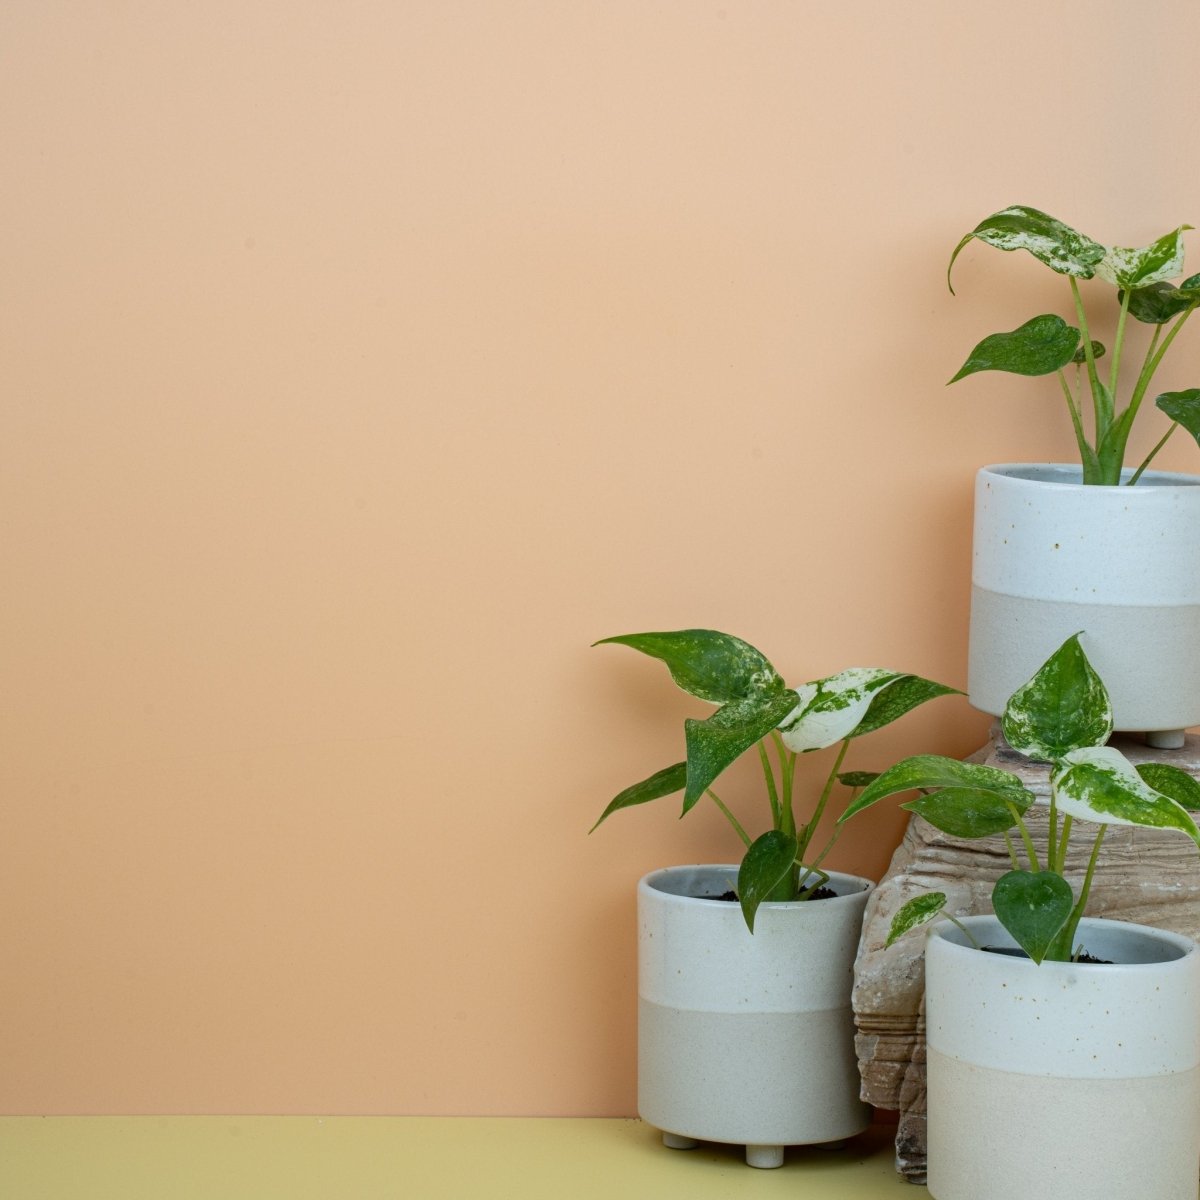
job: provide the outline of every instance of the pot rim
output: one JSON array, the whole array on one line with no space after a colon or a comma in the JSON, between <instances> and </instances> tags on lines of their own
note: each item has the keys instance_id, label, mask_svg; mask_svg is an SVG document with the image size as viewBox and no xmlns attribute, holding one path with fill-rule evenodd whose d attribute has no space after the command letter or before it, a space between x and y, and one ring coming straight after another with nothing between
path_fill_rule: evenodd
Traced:
<instances>
[{"instance_id":1,"label":"pot rim","mask_svg":"<svg viewBox=\"0 0 1200 1200\"><path fill-rule=\"evenodd\" d=\"M1094 492L1097 488L1109 490L1121 485L1086 485L1082 483L1082 468L1079 464L1051 462L1006 462L985 465L979 469L979 474L997 475L1016 484L1076 491ZM1171 487L1192 488L1200 486L1200 475L1151 469L1144 472L1137 486L1132 488L1128 495L1145 494L1151 490ZM1123 481L1132 476L1136 468L1126 467L1120 473ZM1080 477L1078 482L1071 479L1048 477L1062 474Z\"/></svg>"},{"instance_id":2,"label":"pot rim","mask_svg":"<svg viewBox=\"0 0 1200 1200\"><path fill-rule=\"evenodd\" d=\"M1121 932L1169 947L1173 952L1170 957L1143 962L1080 963L1044 961L1039 965L1026 958L1004 955L988 955L988 962L991 969L1050 972L1050 976L1085 972L1088 978L1100 979L1107 975L1145 970L1166 971L1189 971L1200 947L1193 938L1169 930L1104 917L1084 917L1079 924L1079 930L1119 928ZM931 925L926 934L926 944L937 939L953 953L978 954L983 953L968 943L962 931L949 921L941 921ZM998 930L1006 944L1015 945L1012 938L994 915L978 914L957 919L972 932L985 929Z\"/></svg>"},{"instance_id":3,"label":"pot rim","mask_svg":"<svg viewBox=\"0 0 1200 1200\"><path fill-rule=\"evenodd\" d=\"M720 864L701 863L697 864L682 864L655 869L638 880L638 892L652 893L657 902L692 906L701 905L728 911L731 905L728 901L681 895L661 889L655 881L684 873L719 872L727 879L731 874L735 880L740 865L724 863ZM833 897L820 901L819 905L839 904L847 902L857 902L875 888L875 882L859 875L831 870L827 872L831 884L848 886L848 890ZM810 901L763 901L759 910L800 910L809 908Z\"/></svg>"}]
</instances>

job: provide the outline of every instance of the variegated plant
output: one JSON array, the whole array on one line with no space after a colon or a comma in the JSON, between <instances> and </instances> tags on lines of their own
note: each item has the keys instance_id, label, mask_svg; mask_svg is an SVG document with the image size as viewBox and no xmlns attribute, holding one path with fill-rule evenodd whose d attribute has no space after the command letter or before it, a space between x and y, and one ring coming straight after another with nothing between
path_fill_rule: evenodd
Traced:
<instances>
[{"instance_id":1,"label":"variegated plant","mask_svg":"<svg viewBox=\"0 0 1200 1200\"><path fill-rule=\"evenodd\" d=\"M1163 356L1200 301L1200 274L1192 275L1177 286L1167 282L1183 273L1183 232L1192 226L1183 225L1143 248L1110 247L1096 242L1036 208L1016 205L989 216L959 242L952 255L946 278L963 248L974 239L1005 251L1024 250L1069 281L1076 325L1055 314L1038 315L1012 331L994 334L979 342L950 383L983 370L999 370L1027 376L1057 374L1078 445L1084 484L1120 484L1130 431ZM1097 277L1116 288L1117 319L1107 373L1096 366L1106 349L1092 337L1078 281ZM1158 394L1154 404L1172 420L1168 429L1127 481L1134 484L1177 427L1181 426L1200 442L1200 388ZM1118 402L1118 384L1129 315L1153 329L1127 403ZM1091 439L1085 431L1081 377L1087 378L1091 413ZM1065 370L1074 364L1074 379L1069 381Z\"/></svg>"},{"instance_id":2,"label":"variegated plant","mask_svg":"<svg viewBox=\"0 0 1200 1200\"><path fill-rule=\"evenodd\" d=\"M933 756L907 758L876 777L843 815L843 821L889 796L916 789L923 795L903 805L953 837L974 838L1003 833L1013 867L995 883L992 898L995 915L1032 960L1071 961L1079 952L1074 936L1086 906L1106 829L1113 824L1178 829L1200 845L1200 831L1189 810L1200 810L1200 783L1176 767L1155 762L1134 767L1124 755L1106 744L1112 732L1112 712L1104 685L1090 664L1076 636L1071 637L1009 701L1001 725L1012 748L1031 758L1050 762L1049 833L1045 856L1039 856L1023 817L1034 799L1018 777L1002 769ZM1075 820L1099 824L1078 897L1063 875ZM896 913L887 944L943 911L946 895L935 891L912 899ZM1016 830L1028 864L1022 866L1011 831Z\"/></svg>"},{"instance_id":3,"label":"variegated plant","mask_svg":"<svg viewBox=\"0 0 1200 1200\"><path fill-rule=\"evenodd\" d=\"M687 693L720 706L709 718L685 720L686 758L619 792L604 810L593 830L614 812L683 791L683 816L706 795L718 806L746 848L738 876L738 896L748 928L753 932L755 914L762 901L808 900L829 877L820 867L841 830L838 824L828 842L810 858L813 839L837 784L849 788L851 799L876 776L872 773L842 771L851 741L888 724L930 699L957 690L915 675L876 668L854 668L791 690L762 653L736 636L705 629L619 635L595 644L622 644L665 662L676 684ZM758 747L773 827L753 840L712 786L724 770L751 748ZM824 786L805 818L798 819L795 810L795 772L799 755L835 745L841 743Z\"/></svg>"}]
</instances>

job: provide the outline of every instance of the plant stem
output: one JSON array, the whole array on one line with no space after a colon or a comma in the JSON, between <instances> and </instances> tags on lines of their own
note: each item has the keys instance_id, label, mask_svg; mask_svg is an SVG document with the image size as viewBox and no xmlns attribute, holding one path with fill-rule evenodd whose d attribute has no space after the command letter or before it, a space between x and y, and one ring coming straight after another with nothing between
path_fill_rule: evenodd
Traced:
<instances>
[{"instance_id":1,"label":"plant stem","mask_svg":"<svg viewBox=\"0 0 1200 1200\"><path fill-rule=\"evenodd\" d=\"M837 824L833 833L828 841L811 865L805 868L808 870L817 870L820 865L836 843L843 827Z\"/></svg>"},{"instance_id":2,"label":"plant stem","mask_svg":"<svg viewBox=\"0 0 1200 1200\"><path fill-rule=\"evenodd\" d=\"M745 846L749 848L752 844L752 840L733 814L710 787L706 792L713 800L729 822Z\"/></svg>"},{"instance_id":3,"label":"plant stem","mask_svg":"<svg viewBox=\"0 0 1200 1200\"><path fill-rule=\"evenodd\" d=\"M1006 830L1002 832L1011 861L1014 870L1020 870L1020 864L1009 832Z\"/></svg>"},{"instance_id":4,"label":"plant stem","mask_svg":"<svg viewBox=\"0 0 1200 1200\"><path fill-rule=\"evenodd\" d=\"M1085 911L1091 888L1101 846L1108 826L1101 825L1091 852L1080 894L1065 928L1060 937L1065 957L1062 961L1070 961L1073 955L1073 946L1078 926Z\"/></svg>"},{"instance_id":5,"label":"plant stem","mask_svg":"<svg viewBox=\"0 0 1200 1200\"><path fill-rule=\"evenodd\" d=\"M1099 447L1112 419L1111 406L1111 397L1105 399L1104 390L1097 373L1094 353L1085 311L1077 281L1072 275L1069 280L1081 334L1088 374L1089 384L1092 393L1095 418L1095 445Z\"/></svg>"},{"instance_id":6,"label":"plant stem","mask_svg":"<svg viewBox=\"0 0 1200 1200\"><path fill-rule=\"evenodd\" d=\"M1115 397L1117 393L1118 373L1124 343L1126 321L1132 292L1131 288L1126 288L1122 299L1112 354L1109 389L1110 395Z\"/></svg>"},{"instance_id":7,"label":"plant stem","mask_svg":"<svg viewBox=\"0 0 1200 1200\"><path fill-rule=\"evenodd\" d=\"M772 736L777 750L782 788L781 805L784 813L788 831L795 833L797 829L795 819L793 805L794 779L796 766L797 754L786 747L780 734L774 729Z\"/></svg>"},{"instance_id":8,"label":"plant stem","mask_svg":"<svg viewBox=\"0 0 1200 1200\"><path fill-rule=\"evenodd\" d=\"M1046 866L1047 870L1062 872L1057 860L1058 826L1058 812L1054 796L1052 791L1049 801L1047 859Z\"/></svg>"},{"instance_id":9,"label":"plant stem","mask_svg":"<svg viewBox=\"0 0 1200 1200\"><path fill-rule=\"evenodd\" d=\"M1065 871L1066 857L1073 821L1072 816L1068 813L1063 817L1062 834L1057 855L1058 870L1060 874Z\"/></svg>"},{"instance_id":10,"label":"plant stem","mask_svg":"<svg viewBox=\"0 0 1200 1200\"><path fill-rule=\"evenodd\" d=\"M757 746L764 775L773 821L773 827L778 830L782 829L782 812L779 800L775 778L763 739L758 741ZM786 832L794 832L790 830L782 830Z\"/></svg>"},{"instance_id":11,"label":"plant stem","mask_svg":"<svg viewBox=\"0 0 1200 1200\"><path fill-rule=\"evenodd\" d=\"M1164 435L1149 453L1128 481L1127 486L1135 485L1150 463L1162 448L1178 426L1178 421L1172 423Z\"/></svg>"},{"instance_id":12,"label":"plant stem","mask_svg":"<svg viewBox=\"0 0 1200 1200\"><path fill-rule=\"evenodd\" d=\"M1083 427L1081 417L1064 372L1061 368L1057 372L1068 407L1082 462L1086 462L1089 448Z\"/></svg>"},{"instance_id":13,"label":"plant stem","mask_svg":"<svg viewBox=\"0 0 1200 1200\"><path fill-rule=\"evenodd\" d=\"M798 880L796 899L803 900L808 899L812 894L826 883L830 876L813 865L809 867L803 867L803 873ZM804 882L812 872L819 876L815 882L804 887Z\"/></svg>"},{"instance_id":14,"label":"plant stem","mask_svg":"<svg viewBox=\"0 0 1200 1200\"><path fill-rule=\"evenodd\" d=\"M966 937L973 947L977 950L981 950L982 948L979 943L961 921L947 913L941 914L959 929Z\"/></svg>"},{"instance_id":15,"label":"plant stem","mask_svg":"<svg viewBox=\"0 0 1200 1200\"><path fill-rule=\"evenodd\" d=\"M1181 314L1179 318L1158 345L1161 326L1157 326L1141 371L1132 393L1129 408L1132 414L1131 419L1135 417L1157 367L1174 339L1197 306L1194 304Z\"/></svg>"},{"instance_id":16,"label":"plant stem","mask_svg":"<svg viewBox=\"0 0 1200 1200\"><path fill-rule=\"evenodd\" d=\"M1012 801L1005 801L1019 828L1032 871L1039 872L1041 868L1032 839L1018 809Z\"/></svg>"},{"instance_id":17,"label":"plant stem","mask_svg":"<svg viewBox=\"0 0 1200 1200\"><path fill-rule=\"evenodd\" d=\"M849 747L850 739L846 738L842 743L817 805L811 818L806 827L805 844L801 848L799 852L802 856L806 849L808 843L818 826L825 809L837 777Z\"/></svg>"}]
</instances>

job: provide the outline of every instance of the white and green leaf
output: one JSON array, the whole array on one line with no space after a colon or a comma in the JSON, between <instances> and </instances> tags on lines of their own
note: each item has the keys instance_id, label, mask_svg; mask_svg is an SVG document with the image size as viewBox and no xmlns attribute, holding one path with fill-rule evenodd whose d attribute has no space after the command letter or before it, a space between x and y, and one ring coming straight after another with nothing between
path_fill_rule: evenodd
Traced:
<instances>
[{"instance_id":1,"label":"white and green leaf","mask_svg":"<svg viewBox=\"0 0 1200 1200\"><path fill-rule=\"evenodd\" d=\"M1193 228L1186 224L1158 239L1149 246L1139 248L1109 247L1096 268L1097 275L1122 289L1140 289L1164 282L1182 273L1184 260L1183 231Z\"/></svg>"},{"instance_id":2,"label":"white and green leaf","mask_svg":"<svg viewBox=\"0 0 1200 1200\"><path fill-rule=\"evenodd\" d=\"M1057 273L1087 279L1092 277L1106 253L1105 247L1045 213L1029 206L1015 205L1004 209L986 218L960 241L953 252L947 271L947 282L957 256L971 240L978 239L991 246L1006 251L1025 250Z\"/></svg>"},{"instance_id":3,"label":"white and green leaf","mask_svg":"<svg viewBox=\"0 0 1200 1200\"><path fill-rule=\"evenodd\" d=\"M1070 885L1056 872L1013 870L1000 877L993 888L992 900L997 918L1018 944L1034 962L1040 964L1058 935L1068 923L1074 906L1074 897Z\"/></svg>"},{"instance_id":4,"label":"white and green leaf","mask_svg":"<svg viewBox=\"0 0 1200 1200\"><path fill-rule=\"evenodd\" d=\"M1156 398L1155 405L1169 417L1180 425L1200 443L1200 389L1194 388L1187 390L1163 393Z\"/></svg>"},{"instance_id":5,"label":"white and green leaf","mask_svg":"<svg viewBox=\"0 0 1200 1200\"><path fill-rule=\"evenodd\" d=\"M1200 291L1192 281L1188 280L1178 287L1164 282L1137 289L1131 292L1128 307L1129 314L1144 323L1162 325L1200 302ZM1123 302L1125 292L1119 292L1119 299Z\"/></svg>"},{"instance_id":6,"label":"white and green leaf","mask_svg":"<svg viewBox=\"0 0 1200 1200\"><path fill-rule=\"evenodd\" d=\"M882 772L847 808L839 819L840 824L884 799L900 793L916 790L951 789L967 793L984 793L982 797L970 796L971 803L982 805L993 801L1005 807L1011 802L1023 814L1032 802L1032 795L1014 775L1001 769L935 755L919 755L905 759Z\"/></svg>"},{"instance_id":7,"label":"white and green leaf","mask_svg":"<svg viewBox=\"0 0 1200 1200\"><path fill-rule=\"evenodd\" d=\"M1011 696L1002 719L1002 731L1012 748L1031 758L1054 762L1073 750L1103 744L1111 734L1113 726L1112 710L1107 691L1079 644L1079 635L1072 635L1042 666L1029 681Z\"/></svg>"},{"instance_id":8,"label":"white and green leaf","mask_svg":"<svg viewBox=\"0 0 1200 1200\"><path fill-rule=\"evenodd\" d=\"M880 668L850 668L832 676L805 684L795 690L795 704L779 724L779 731L786 746L796 753L825 748L850 736L863 720L879 692L902 677L899 673Z\"/></svg>"},{"instance_id":9,"label":"white and green leaf","mask_svg":"<svg viewBox=\"0 0 1200 1200\"><path fill-rule=\"evenodd\" d=\"M778 693L785 689L784 683L766 657L752 645L732 635L709 629L687 629L675 631L638 633L607 638L595 643L625 645L664 662L677 685L685 692L710 702L719 703L740 700L759 693Z\"/></svg>"},{"instance_id":10,"label":"white and green leaf","mask_svg":"<svg viewBox=\"0 0 1200 1200\"><path fill-rule=\"evenodd\" d=\"M1056 315L1043 313L1011 331L990 335L976 345L958 371L949 382L953 383L980 371L996 370L1026 376L1040 376L1050 374L1072 362L1080 345L1080 331Z\"/></svg>"},{"instance_id":11,"label":"white and green leaf","mask_svg":"<svg viewBox=\"0 0 1200 1200\"><path fill-rule=\"evenodd\" d=\"M1200 811L1200 783L1193 776L1179 768L1168 764L1158 763L1143 763L1136 766L1137 773L1148 785L1161 794L1169 797L1191 812Z\"/></svg>"},{"instance_id":12,"label":"white and green leaf","mask_svg":"<svg viewBox=\"0 0 1200 1200\"><path fill-rule=\"evenodd\" d=\"M945 892L931 892L914 897L904 904L893 917L886 940L885 946L889 947L912 929L928 922L941 912L948 900Z\"/></svg>"},{"instance_id":13,"label":"white and green leaf","mask_svg":"<svg viewBox=\"0 0 1200 1200\"><path fill-rule=\"evenodd\" d=\"M962 694L960 690L911 674L899 675L876 692L865 715L853 731L851 736L860 737L888 725L930 700L945 695Z\"/></svg>"},{"instance_id":14,"label":"white and green leaf","mask_svg":"<svg viewBox=\"0 0 1200 1200\"><path fill-rule=\"evenodd\" d=\"M984 838L1013 828L1032 802L1032 795L1023 788L1000 792L969 787L946 787L901 804L901 808L915 813L939 830L951 836L966 839Z\"/></svg>"},{"instance_id":15,"label":"white and green leaf","mask_svg":"<svg viewBox=\"0 0 1200 1200\"><path fill-rule=\"evenodd\" d=\"M1200 846L1200 828L1182 804L1152 787L1125 757L1113 747L1090 746L1067 753L1051 774L1051 784L1058 810L1071 816L1101 824L1115 824L1181 830Z\"/></svg>"}]
</instances>

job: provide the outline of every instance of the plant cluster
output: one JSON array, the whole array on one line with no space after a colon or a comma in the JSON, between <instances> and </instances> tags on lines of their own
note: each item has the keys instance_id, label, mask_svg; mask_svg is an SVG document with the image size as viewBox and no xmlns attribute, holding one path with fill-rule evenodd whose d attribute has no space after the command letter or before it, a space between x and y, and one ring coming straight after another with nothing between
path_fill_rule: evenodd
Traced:
<instances>
[{"instance_id":1,"label":"plant cluster","mask_svg":"<svg viewBox=\"0 0 1200 1200\"><path fill-rule=\"evenodd\" d=\"M1010 698L1002 722L1004 737L1019 754L1051 763L1047 846L1040 856L1024 818L1035 798L1016 775L1002 769L930 755L910 757L879 774L842 815L843 822L889 796L917 789L922 796L902 805L950 836L970 839L1003 833L1013 867L995 882L991 903L1000 922L1033 962L1077 960L1082 950L1075 942L1077 928L1085 910L1107 827L1114 824L1177 829L1200 845L1200 831L1190 811L1200 810L1200 783L1179 768L1160 763L1133 764L1107 743L1113 728L1109 695L1074 635ZM1076 819L1099 825L1078 897L1065 878L1065 866ZM895 914L887 944L935 916L947 904L944 892L931 892L912 899ZM1026 860L1022 865L1012 833L1015 829Z\"/></svg>"},{"instance_id":2,"label":"plant cluster","mask_svg":"<svg viewBox=\"0 0 1200 1200\"><path fill-rule=\"evenodd\" d=\"M1167 281L1182 275L1184 259L1183 232L1193 227L1183 225L1143 248L1107 247L1039 210L1018 204L989 216L960 240L951 257L946 281L961 250L974 239L1005 251L1024 250L1069 281L1076 326L1053 314L1037 315L1016 329L986 337L973 350L950 383L983 370L999 370L1027 376L1057 374L1080 454L1084 484L1121 484L1129 435L1156 371L1175 338L1200 303L1200 274L1191 275L1176 286ZM1106 348L1093 338L1078 281L1098 277L1116 289L1117 321L1107 373L1097 365ZM1135 484L1174 431L1181 426L1200 442L1200 388L1159 394L1153 403L1172 420L1170 427L1126 481ZM1153 329L1128 400L1122 405L1117 397L1129 316ZM1085 401L1080 377L1085 375L1090 399L1091 438L1085 433ZM1065 372L1074 365L1073 381Z\"/></svg>"},{"instance_id":3,"label":"plant cluster","mask_svg":"<svg viewBox=\"0 0 1200 1200\"><path fill-rule=\"evenodd\" d=\"M853 797L876 777L873 773L842 771L851 741L891 723L926 701L957 690L915 675L878 668L852 668L791 690L759 649L736 637L712 629L624 634L595 644L622 644L664 662L676 684L686 693L719 706L709 718L685 720L686 757L623 790L606 807L593 829L615 812L683 791L683 816L706 795L720 810L746 848L739 870L737 893L750 932L760 903L809 899L829 877L820 867L838 837L840 822L825 845L815 850L813 840L835 788L840 784ZM762 767L772 827L753 839L712 786L726 768L755 746ZM822 791L804 815L796 815L795 775L798 756L840 744Z\"/></svg>"}]
</instances>

